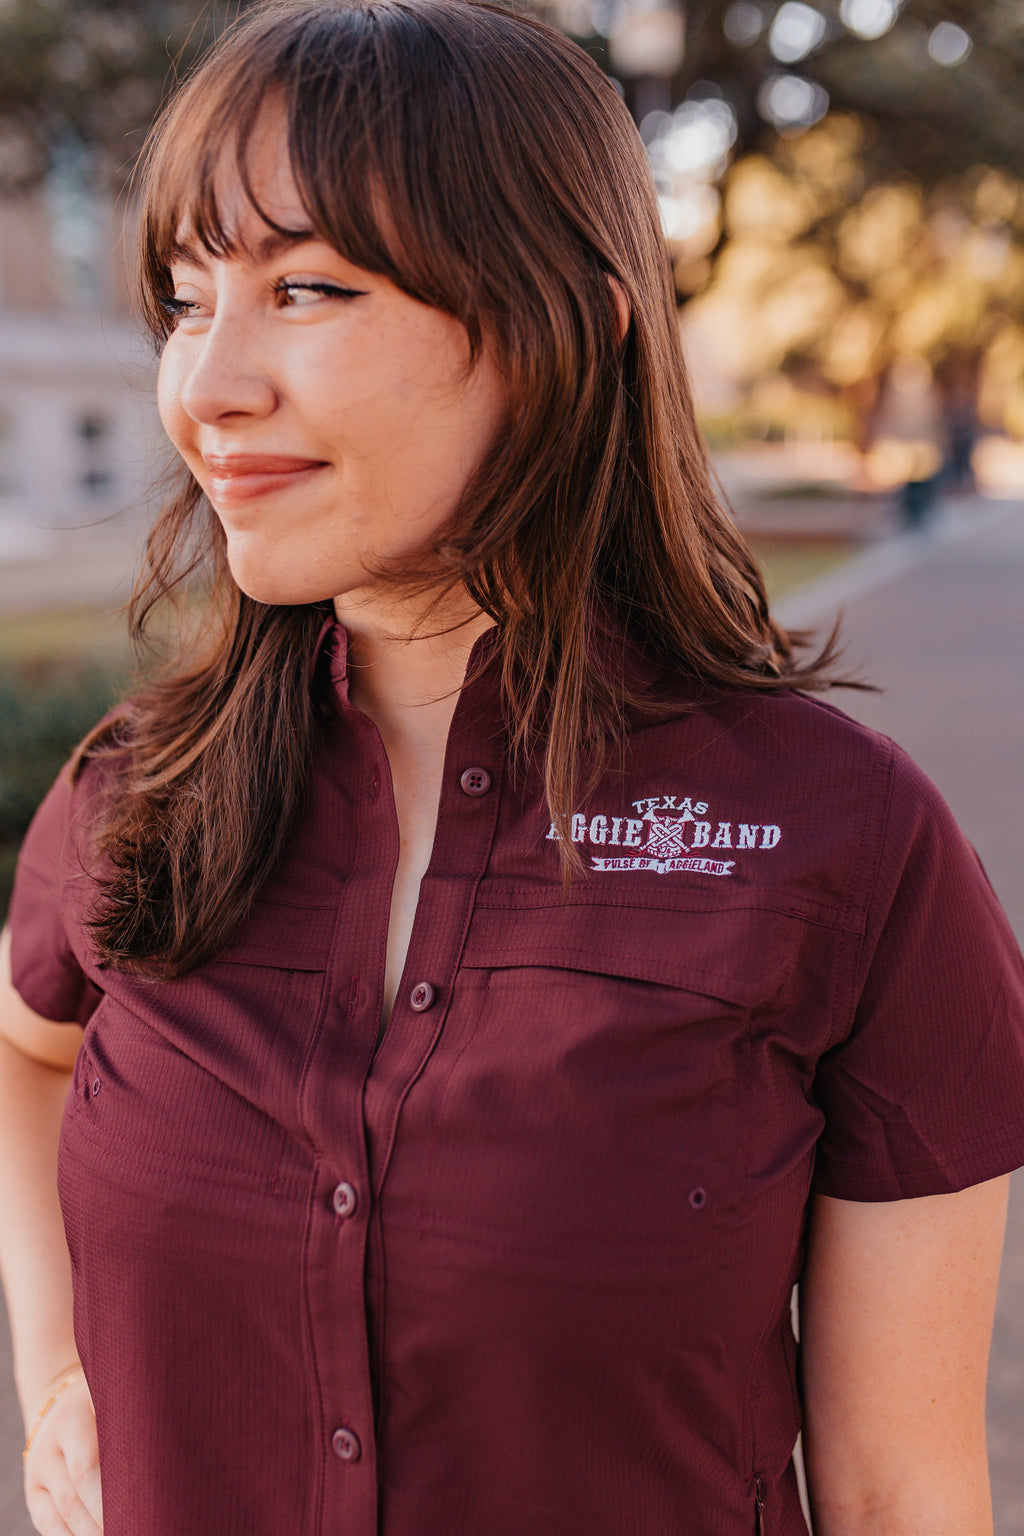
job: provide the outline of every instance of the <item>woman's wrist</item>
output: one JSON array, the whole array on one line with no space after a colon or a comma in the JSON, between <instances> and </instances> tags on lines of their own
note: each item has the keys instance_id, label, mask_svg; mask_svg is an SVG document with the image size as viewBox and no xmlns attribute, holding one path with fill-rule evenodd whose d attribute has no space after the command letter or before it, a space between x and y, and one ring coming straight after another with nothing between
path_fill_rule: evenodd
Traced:
<instances>
[{"instance_id":1,"label":"woman's wrist","mask_svg":"<svg viewBox=\"0 0 1024 1536\"><path fill-rule=\"evenodd\" d=\"M29 1428L23 1452L23 1461L27 1459L37 1434L53 1408L64 1392L85 1379L84 1367L77 1360L50 1382L40 1405Z\"/></svg>"},{"instance_id":2,"label":"woman's wrist","mask_svg":"<svg viewBox=\"0 0 1024 1536\"><path fill-rule=\"evenodd\" d=\"M30 1422L26 1419L27 1434L23 1453L23 1461L27 1458L37 1434L56 1403L65 1391L85 1379L84 1369L79 1361L74 1360L53 1376L39 1392L39 1402Z\"/></svg>"}]
</instances>

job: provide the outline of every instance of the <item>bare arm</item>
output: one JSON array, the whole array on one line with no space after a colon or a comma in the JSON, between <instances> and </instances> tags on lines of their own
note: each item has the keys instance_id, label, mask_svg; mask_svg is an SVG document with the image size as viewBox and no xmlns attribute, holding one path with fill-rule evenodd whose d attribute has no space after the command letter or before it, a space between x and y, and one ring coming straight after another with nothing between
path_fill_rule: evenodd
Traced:
<instances>
[{"instance_id":1,"label":"bare arm","mask_svg":"<svg viewBox=\"0 0 1024 1536\"><path fill-rule=\"evenodd\" d=\"M72 1319L71 1271L56 1190L57 1139L73 1062L83 1036L79 1027L50 1023L30 1011L11 985L8 936L0 936L0 1063L6 1087L4 1116L0 1117L0 1267L11 1326L17 1388L27 1433L34 1425L51 1389L77 1362ZM38 1530L60 1536L66 1531L87 1536L100 1529L98 1473L88 1394L83 1381L74 1383L49 1410L26 1465L26 1490L30 1511Z\"/></svg>"},{"instance_id":2,"label":"bare arm","mask_svg":"<svg viewBox=\"0 0 1024 1536\"><path fill-rule=\"evenodd\" d=\"M806 1415L804 1445L815 1536L992 1536L992 1522L985 1433L985 1388L1009 1180L1003 1177L958 1193L872 1205L818 1197L812 1208L807 1265L801 1284L800 1317Z\"/></svg>"}]
</instances>

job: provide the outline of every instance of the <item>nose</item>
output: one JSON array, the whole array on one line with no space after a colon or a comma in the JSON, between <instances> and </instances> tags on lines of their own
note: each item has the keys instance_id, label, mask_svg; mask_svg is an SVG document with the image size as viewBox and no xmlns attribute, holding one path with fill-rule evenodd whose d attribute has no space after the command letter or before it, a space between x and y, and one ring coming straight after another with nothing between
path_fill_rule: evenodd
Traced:
<instances>
[{"instance_id":1,"label":"nose","mask_svg":"<svg viewBox=\"0 0 1024 1536\"><path fill-rule=\"evenodd\" d=\"M205 332L186 338L180 332L178 339L186 341L179 380L179 398L181 407L194 422L206 425L220 423L233 416L265 417L273 412L278 402L278 393L257 335L244 317L233 318L230 314L218 314Z\"/></svg>"}]
</instances>

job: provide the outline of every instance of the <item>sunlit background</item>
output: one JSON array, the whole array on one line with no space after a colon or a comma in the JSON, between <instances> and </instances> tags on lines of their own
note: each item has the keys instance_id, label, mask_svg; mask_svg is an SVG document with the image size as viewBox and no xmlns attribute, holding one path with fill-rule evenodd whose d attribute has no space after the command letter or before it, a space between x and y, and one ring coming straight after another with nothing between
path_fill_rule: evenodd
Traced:
<instances>
[{"instance_id":1,"label":"sunlit background","mask_svg":"<svg viewBox=\"0 0 1024 1536\"><path fill-rule=\"evenodd\" d=\"M945 464L959 486L1002 492L1024 481L1020 441L1024 434L1024 213L1020 177L1024 164L1019 66L1024 62L1024 5L1008 0L956 4L885 0L677 5L650 0L557 0L548 12L620 79L652 159L706 431L716 449L783 444L788 452L760 453L750 465L867 491L887 491L909 480L928 480Z\"/></svg>"}]
</instances>

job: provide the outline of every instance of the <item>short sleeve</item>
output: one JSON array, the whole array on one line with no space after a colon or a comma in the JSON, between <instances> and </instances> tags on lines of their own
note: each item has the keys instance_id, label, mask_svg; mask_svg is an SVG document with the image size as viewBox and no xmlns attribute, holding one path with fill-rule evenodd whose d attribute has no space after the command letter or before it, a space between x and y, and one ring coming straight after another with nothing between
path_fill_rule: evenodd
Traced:
<instances>
[{"instance_id":1,"label":"short sleeve","mask_svg":"<svg viewBox=\"0 0 1024 1536\"><path fill-rule=\"evenodd\" d=\"M816 1158L815 1187L820 1193L856 1201L880 1201L957 1191L1024 1165L1024 965L1014 936L977 857L933 784L897 749L892 772L872 902L847 1017L849 1031L819 1061L814 1092L826 1119Z\"/></svg>"},{"instance_id":2,"label":"short sleeve","mask_svg":"<svg viewBox=\"0 0 1024 1536\"><path fill-rule=\"evenodd\" d=\"M9 915L13 984L29 1008L50 1021L86 1024L102 994L83 970L69 937L68 869L73 857L73 792L69 772L65 768L41 804L26 835L19 857Z\"/></svg>"}]
</instances>

